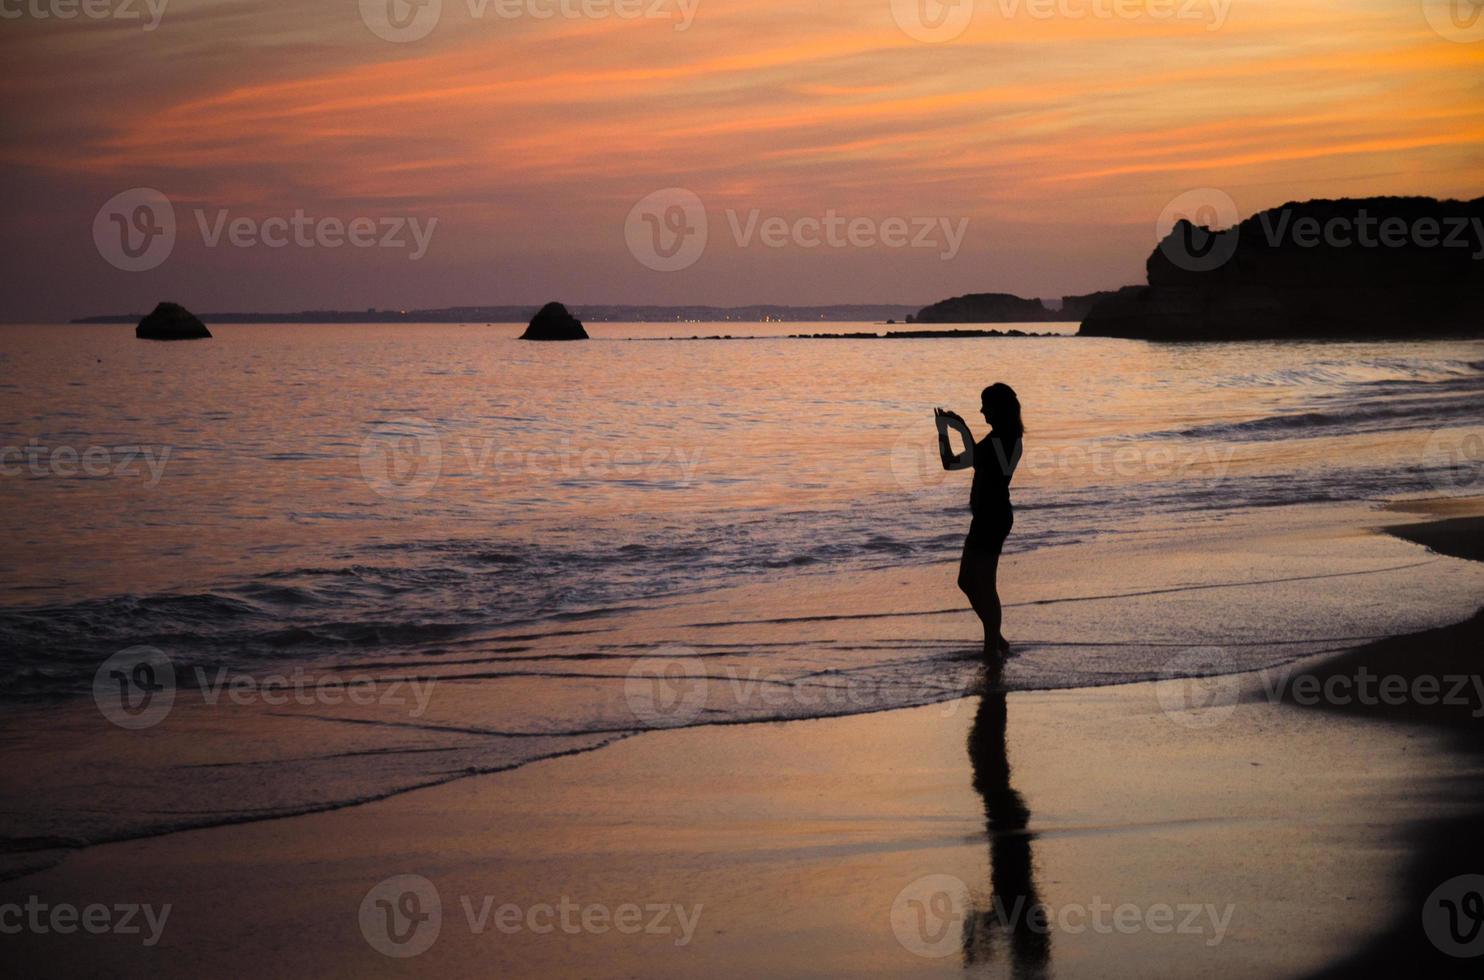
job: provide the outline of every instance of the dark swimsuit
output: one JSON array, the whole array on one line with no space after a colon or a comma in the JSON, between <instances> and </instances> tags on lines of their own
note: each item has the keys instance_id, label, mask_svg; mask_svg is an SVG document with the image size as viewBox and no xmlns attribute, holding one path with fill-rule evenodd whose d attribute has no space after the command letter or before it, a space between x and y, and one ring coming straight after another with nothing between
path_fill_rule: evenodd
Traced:
<instances>
[{"instance_id":1,"label":"dark swimsuit","mask_svg":"<svg viewBox=\"0 0 1484 980\"><path fill-rule=\"evenodd\" d=\"M1013 526L1014 518L1009 493L1009 484L1021 452L1021 445L1015 445L1013 456L1005 451L996 437L989 435L975 446L973 457L974 476L971 493L972 522L965 543L965 549L979 553L998 555Z\"/></svg>"}]
</instances>

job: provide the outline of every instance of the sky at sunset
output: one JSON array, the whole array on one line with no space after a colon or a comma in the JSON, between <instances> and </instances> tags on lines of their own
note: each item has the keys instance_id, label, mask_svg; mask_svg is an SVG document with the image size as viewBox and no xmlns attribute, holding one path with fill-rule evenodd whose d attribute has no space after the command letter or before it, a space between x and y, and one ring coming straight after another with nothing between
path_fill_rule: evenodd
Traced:
<instances>
[{"instance_id":1,"label":"sky at sunset","mask_svg":"<svg viewBox=\"0 0 1484 980\"><path fill-rule=\"evenodd\" d=\"M972 290L1054 296L1139 282L1165 205L1193 188L1225 193L1243 215L1293 199L1403 193L1469 198L1484 194L1484 21L1470 22L1468 1L1376 0L965 0L948 8L930 0L440 0L418 7L387 0L182 0L89 0L109 16L56 17L66 0L0 0L6 274L0 318L43 321L145 309L168 297L201 312L539 303L923 303ZM118 268L99 247L95 226L104 202L137 188L156 188L170 203L177 229L169 255L143 272ZM705 249L671 272L634 255L633 235L665 230L666 213L647 224L635 204L668 187L686 190L705 212ZM841 244L764 237L763 221L860 220L860 235ZM406 244L328 247L323 220L361 223ZM270 245L267 218L313 221L307 242ZM941 248L887 242L900 227L929 229ZM246 218L235 243L223 228Z\"/></svg>"}]
</instances>

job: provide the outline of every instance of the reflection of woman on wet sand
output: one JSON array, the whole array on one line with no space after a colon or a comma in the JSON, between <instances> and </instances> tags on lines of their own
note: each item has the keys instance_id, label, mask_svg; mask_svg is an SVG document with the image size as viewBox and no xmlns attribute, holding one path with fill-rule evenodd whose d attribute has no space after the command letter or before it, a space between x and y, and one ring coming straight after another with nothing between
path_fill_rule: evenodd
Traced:
<instances>
[{"instance_id":1,"label":"reflection of woman on wet sand","mask_svg":"<svg viewBox=\"0 0 1484 980\"><path fill-rule=\"evenodd\" d=\"M1000 689L984 693L967 743L974 776L974 786L983 799L987 834L990 844L990 893L986 902L976 901L964 920L963 951L966 965L989 961L995 953L995 939L1008 931L1013 977L1043 977L1050 953L1050 936L1036 908L1040 902L1033 876L1032 835L1027 829L1030 814L1022 798L1011 786L1006 737L1007 719L1006 694Z\"/></svg>"},{"instance_id":2,"label":"reflection of woman on wet sand","mask_svg":"<svg viewBox=\"0 0 1484 980\"><path fill-rule=\"evenodd\" d=\"M972 520L962 556L958 582L984 626L984 657L993 666L1009 655L1009 645L1001 632L1002 614L997 588L997 570L1001 549L1014 523L1008 487L1022 451L1023 428L1020 404L1015 392L1007 384L997 383L983 390L981 412L993 430L977 445L964 419L952 412L935 409L942 463L946 470L974 469L971 497ZM950 428L960 433L965 449L955 456L947 433Z\"/></svg>"}]
</instances>

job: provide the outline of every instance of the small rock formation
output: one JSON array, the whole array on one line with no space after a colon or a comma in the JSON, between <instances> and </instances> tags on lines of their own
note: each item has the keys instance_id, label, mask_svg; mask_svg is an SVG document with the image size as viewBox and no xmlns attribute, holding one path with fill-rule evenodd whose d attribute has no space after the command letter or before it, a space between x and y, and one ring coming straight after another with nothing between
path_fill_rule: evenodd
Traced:
<instances>
[{"instance_id":1,"label":"small rock formation","mask_svg":"<svg viewBox=\"0 0 1484 980\"><path fill-rule=\"evenodd\" d=\"M136 328L136 338L167 341L172 340L209 339L213 336L199 319L179 304L171 302L160 302L154 310L140 321Z\"/></svg>"},{"instance_id":2,"label":"small rock formation","mask_svg":"<svg viewBox=\"0 0 1484 980\"><path fill-rule=\"evenodd\" d=\"M520 339L538 341L567 341L589 339L581 322L571 315L561 303L551 302L540 309L533 318Z\"/></svg>"},{"instance_id":3,"label":"small rock formation","mask_svg":"<svg viewBox=\"0 0 1484 980\"><path fill-rule=\"evenodd\" d=\"M1012 294L996 293L983 293L956 297L938 302L922 309L908 321L920 324L1031 322L1045 322L1056 318L1039 299L1026 299Z\"/></svg>"},{"instance_id":4,"label":"small rock formation","mask_svg":"<svg viewBox=\"0 0 1484 980\"><path fill-rule=\"evenodd\" d=\"M1096 305L1116 295L1119 290L1107 290L1087 294L1063 296L1061 308L1057 311L1058 318L1066 322L1082 322Z\"/></svg>"},{"instance_id":5,"label":"small rock formation","mask_svg":"<svg viewBox=\"0 0 1484 980\"><path fill-rule=\"evenodd\" d=\"M1230 229L1216 232L1181 219L1147 259L1148 286L1128 287L1094 305L1082 323L1079 335L1162 340L1232 340L1289 338L1339 339L1388 337L1477 336L1484 330L1484 198L1465 202L1416 197L1297 201L1256 214Z\"/></svg>"}]
</instances>

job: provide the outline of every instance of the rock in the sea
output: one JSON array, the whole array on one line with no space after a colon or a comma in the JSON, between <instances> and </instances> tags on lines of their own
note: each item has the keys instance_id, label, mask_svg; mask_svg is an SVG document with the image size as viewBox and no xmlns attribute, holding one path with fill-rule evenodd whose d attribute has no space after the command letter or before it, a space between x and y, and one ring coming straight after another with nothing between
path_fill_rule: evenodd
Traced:
<instances>
[{"instance_id":1,"label":"rock in the sea","mask_svg":"<svg viewBox=\"0 0 1484 980\"><path fill-rule=\"evenodd\" d=\"M584 340L589 337L581 322L571 315L561 303L551 302L541 308L533 318L520 340L553 341Z\"/></svg>"},{"instance_id":2,"label":"rock in the sea","mask_svg":"<svg viewBox=\"0 0 1484 980\"><path fill-rule=\"evenodd\" d=\"M1215 231L1180 220L1147 260L1148 286L1128 287L1094 305L1082 323L1080 335L1163 340L1224 340L1281 338L1340 339L1382 337L1476 336L1484 333L1484 198L1466 201L1391 197L1296 202L1256 214L1230 229Z\"/></svg>"},{"instance_id":3,"label":"rock in the sea","mask_svg":"<svg viewBox=\"0 0 1484 980\"><path fill-rule=\"evenodd\" d=\"M136 328L136 339L164 340L210 339L212 335L200 320L180 305L172 302L160 302L153 311L142 319Z\"/></svg>"},{"instance_id":4,"label":"rock in the sea","mask_svg":"<svg viewBox=\"0 0 1484 980\"><path fill-rule=\"evenodd\" d=\"M982 293L956 297L938 302L922 309L908 321L920 324L1044 322L1055 318L1040 300L1023 298L1012 294L996 293Z\"/></svg>"}]
</instances>

